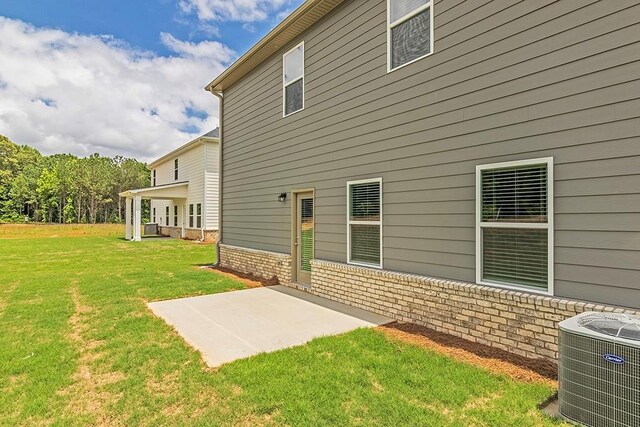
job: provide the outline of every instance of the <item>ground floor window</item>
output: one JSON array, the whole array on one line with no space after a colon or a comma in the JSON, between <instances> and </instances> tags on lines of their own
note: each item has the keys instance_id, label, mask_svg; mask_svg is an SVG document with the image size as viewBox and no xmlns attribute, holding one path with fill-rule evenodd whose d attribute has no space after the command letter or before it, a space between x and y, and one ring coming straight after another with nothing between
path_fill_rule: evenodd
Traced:
<instances>
[{"instance_id":1,"label":"ground floor window","mask_svg":"<svg viewBox=\"0 0 640 427\"><path fill-rule=\"evenodd\" d=\"M177 227L178 225L178 206L176 205L175 204L174 209L174 227Z\"/></svg>"},{"instance_id":2,"label":"ground floor window","mask_svg":"<svg viewBox=\"0 0 640 427\"><path fill-rule=\"evenodd\" d=\"M553 162L551 158L536 159L477 166L476 173L477 204L476 209L476 279L478 283L553 293Z\"/></svg>"},{"instance_id":3,"label":"ground floor window","mask_svg":"<svg viewBox=\"0 0 640 427\"><path fill-rule=\"evenodd\" d=\"M196 212L196 227L198 228L202 228L202 206L199 202L197 205Z\"/></svg>"},{"instance_id":4,"label":"ground floor window","mask_svg":"<svg viewBox=\"0 0 640 427\"><path fill-rule=\"evenodd\" d=\"M189 204L189 228L193 228L194 224L194 206L193 204Z\"/></svg>"},{"instance_id":5,"label":"ground floor window","mask_svg":"<svg viewBox=\"0 0 640 427\"><path fill-rule=\"evenodd\" d=\"M154 206L153 211L153 216L152 214L153 219L152 222L155 223L156 223L156 209Z\"/></svg>"},{"instance_id":6,"label":"ground floor window","mask_svg":"<svg viewBox=\"0 0 640 427\"><path fill-rule=\"evenodd\" d=\"M166 206L165 211L165 225L168 226L169 226L170 210L169 206Z\"/></svg>"},{"instance_id":7,"label":"ground floor window","mask_svg":"<svg viewBox=\"0 0 640 427\"><path fill-rule=\"evenodd\" d=\"M382 268L382 178L347 182L347 230L348 262L354 264Z\"/></svg>"}]
</instances>

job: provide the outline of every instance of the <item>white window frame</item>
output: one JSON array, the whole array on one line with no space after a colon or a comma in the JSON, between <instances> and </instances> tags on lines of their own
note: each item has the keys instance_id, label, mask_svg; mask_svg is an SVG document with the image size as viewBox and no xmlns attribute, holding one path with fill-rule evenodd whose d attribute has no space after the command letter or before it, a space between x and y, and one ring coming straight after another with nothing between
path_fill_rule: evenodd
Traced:
<instances>
[{"instance_id":1,"label":"white window frame","mask_svg":"<svg viewBox=\"0 0 640 427\"><path fill-rule=\"evenodd\" d=\"M430 0L424 5L418 8L393 22L391 22L391 0L387 0L387 73L400 69L413 63L434 54L434 0ZM401 24L427 9L430 9L430 52L422 56L394 68L392 68L392 56L391 29Z\"/></svg>"},{"instance_id":2,"label":"white window frame","mask_svg":"<svg viewBox=\"0 0 640 427\"><path fill-rule=\"evenodd\" d=\"M153 187L155 187L157 182L157 169L153 169L152 175L153 181Z\"/></svg>"},{"instance_id":3,"label":"white window frame","mask_svg":"<svg viewBox=\"0 0 640 427\"><path fill-rule=\"evenodd\" d=\"M175 158L174 161L174 181L178 181L179 175L179 158Z\"/></svg>"},{"instance_id":4,"label":"white window frame","mask_svg":"<svg viewBox=\"0 0 640 427\"><path fill-rule=\"evenodd\" d=\"M499 288L549 295L554 295L554 194L553 157L496 163L476 166L476 283ZM514 228L547 229L548 235L548 277L547 290L515 284L488 281L482 280L483 269L482 247L483 249L482 234L482 228ZM482 171L487 170L532 165L546 165L547 169L547 223L542 223L482 222Z\"/></svg>"},{"instance_id":5,"label":"white window frame","mask_svg":"<svg viewBox=\"0 0 640 427\"><path fill-rule=\"evenodd\" d=\"M347 192L346 196L347 200L347 264L383 269L383 204L382 177L352 181L348 181L346 186ZM375 182L379 183L380 213L380 221L353 221L350 219L351 207L350 187L354 185L367 183ZM351 260L351 225L378 225L380 228L380 263L378 264L365 263Z\"/></svg>"},{"instance_id":6,"label":"white window frame","mask_svg":"<svg viewBox=\"0 0 640 427\"><path fill-rule=\"evenodd\" d=\"M283 118L288 117L299 112L304 110L305 106L305 67L306 57L305 59L306 52L303 40L302 42L283 54L282 61L282 78L283 86L282 90L283 110ZM301 45L303 49L302 75L294 80L288 83L285 82L285 74L286 70L285 65L285 60L286 56L300 47ZM298 81L302 79L302 108L293 112L286 114L286 88L294 83L298 82Z\"/></svg>"}]
</instances>

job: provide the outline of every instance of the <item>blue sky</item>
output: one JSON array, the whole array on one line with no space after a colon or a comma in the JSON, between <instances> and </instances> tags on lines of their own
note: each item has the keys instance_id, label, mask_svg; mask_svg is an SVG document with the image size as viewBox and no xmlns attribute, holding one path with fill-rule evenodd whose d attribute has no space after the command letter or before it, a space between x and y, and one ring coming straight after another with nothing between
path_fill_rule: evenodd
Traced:
<instances>
[{"instance_id":1,"label":"blue sky","mask_svg":"<svg viewBox=\"0 0 640 427\"><path fill-rule=\"evenodd\" d=\"M297 6L301 1L285 2L285 6L272 11L266 20L243 22L231 19L212 22L199 19L197 13L187 13L180 8L178 1L170 0L0 0L0 15L25 21L39 27L56 27L68 32L111 35L134 46L166 55L172 54L162 43L159 35L163 32L169 33L178 39L196 42L215 39L223 42L235 51L241 53L247 50L274 26L278 21L278 15Z\"/></svg>"},{"instance_id":2,"label":"blue sky","mask_svg":"<svg viewBox=\"0 0 640 427\"><path fill-rule=\"evenodd\" d=\"M0 90L0 132L18 143L32 145L47 154L64 151L84 156L96 152L106 155L124 154L144 160L150 160L217 126L217 100L202 88L300 4L300 0L0 0Z\"/></svg>"}]
</instances>

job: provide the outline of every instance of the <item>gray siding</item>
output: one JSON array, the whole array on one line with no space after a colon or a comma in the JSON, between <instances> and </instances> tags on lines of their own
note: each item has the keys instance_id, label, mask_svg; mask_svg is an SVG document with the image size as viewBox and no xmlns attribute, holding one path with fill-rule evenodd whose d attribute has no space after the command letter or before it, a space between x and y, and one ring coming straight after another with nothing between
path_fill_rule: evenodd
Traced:
<instances>
[{"instance_id":1,"label":"gray siding","mask_svg":"<svg viewBox=\"0 0 640 427\"><path fill-rule=\"evenodd\" d=\"M555 294L565 297L640 307L640 259L640 8L636 0L598 1L470 1L441 0L435 4L435 54L388 74L386 68L386 0L348 0L300 37L225 91L224 128L224 244L290 253L290 205L277 202L279 192L312 187L316 189L316 258L346 262L346 181L382 176L384 212L384 269L474 282L475 278L475 165L552 156L555 163ZM282 52L305 40L305 110L283 119L282 115Z\"/></svg>"}]
</instances>

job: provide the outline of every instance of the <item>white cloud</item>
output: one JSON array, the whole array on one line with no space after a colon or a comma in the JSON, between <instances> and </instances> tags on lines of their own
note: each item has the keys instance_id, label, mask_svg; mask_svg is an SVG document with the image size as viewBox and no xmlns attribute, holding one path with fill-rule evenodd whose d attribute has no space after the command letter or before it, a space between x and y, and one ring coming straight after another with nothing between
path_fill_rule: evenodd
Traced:
<instances>
[{"instance_id":1,"label":"white cloud","mask_svg":"<svg viewBox=\"0 0 640 427\"><path fill-rule=\"evenodd\" d=\"M78 35L54 29L38 28L20 21L0 17L0 132L18 143L32 145L47 154L65 152L83 155L99 152L104 155L124 154L143 160L151 160L186 142L197 134L206 132L217 125L217 99L202 89L213 77L223 71L234 58L236 54L223 44L213 41L194 43L179 40L167 33L161 34L161 40L175 55L167 56L136 50L110 36Z\"/></svg>"},{"instance_id":2,"label":"white cloud","mask_svg":"<svg viewBox=\"0 0 640 427\"><path fill-rule=\"evenodd\" d=\"M179 8L186 13L196 13L199 19L203 21L207 21L230 20L244 22L264 21L275 13L279 12L284 7L290 4L293 0L179 0Z\"/></svg>"}]
</instances>

